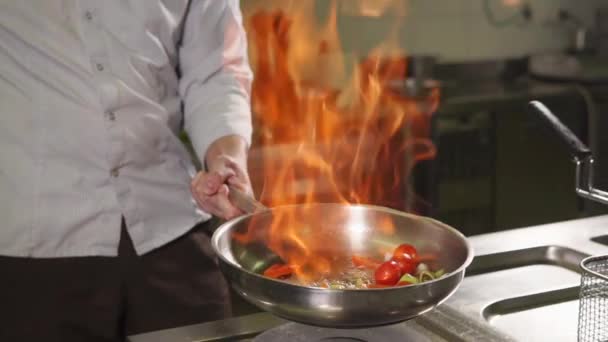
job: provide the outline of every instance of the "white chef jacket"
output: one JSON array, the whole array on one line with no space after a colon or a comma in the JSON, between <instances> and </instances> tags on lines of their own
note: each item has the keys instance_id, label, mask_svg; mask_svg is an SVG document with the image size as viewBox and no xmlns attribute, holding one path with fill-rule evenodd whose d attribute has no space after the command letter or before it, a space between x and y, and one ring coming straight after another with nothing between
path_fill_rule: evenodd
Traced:
<instances>
[{"instance_id":1,"label":"white chef jacket","mask_svg":"<svg viewBox=\"0 0 608 342\"><path fill-rule=\"evenodd\" d=\"M0 0L0 255L33 257L116 256L123 216L137 252L143 254L180 236L209 215L200 211L192 199L189 186L195 171L190 156L177 137L181 129L186 128L198 157L204 156L208 146L219 137L236 133L250 142L251 124L249 97L252 74L247 62L246 41L238 0Z\"/></svg>"}]
</instances>

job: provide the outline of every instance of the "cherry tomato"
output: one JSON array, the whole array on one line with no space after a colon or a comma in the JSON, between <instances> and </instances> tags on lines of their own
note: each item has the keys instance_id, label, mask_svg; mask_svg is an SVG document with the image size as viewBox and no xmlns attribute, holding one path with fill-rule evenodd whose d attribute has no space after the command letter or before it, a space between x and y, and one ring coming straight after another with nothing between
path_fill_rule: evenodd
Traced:
<instances>
[{"instance_id":1,"label":"cherry tomato","mask_svg":"<svg viewBox=\"0 0 608 342\"><path fill-rule=\"evenodd\" d=\"M417 261L412 258L409 254L402 254L401 257L397 258L393 257L392 261L395 261L399 267L402 275L408 273L409 273L413 274L415 271L417 267Z\"/></svg>"},{"instance_id":2,"label":"cherry tomato","mask_svg":"<svg viewBox=\"0 0 608 342\"><path fill-rule=\"evenodd\" d=\"M411 258L417 262L418 255L417 251L415 247L409 244L401 244L394 250L393 257L395 259L403 258L405 255L409 255Z\"/></svg>"},{"instance_id":3,"label":"cherry tomato","mask_svg":"<svg viewBox=\"0 0 608 342\"><path fill-rule=\"evenodd\" d=\"M398 281L401 275L400 269L396 262L392 260L383 263L376 269L375 274L375 280L376 284L385 285L395 285Z\"/></svg>"}]
</instances>

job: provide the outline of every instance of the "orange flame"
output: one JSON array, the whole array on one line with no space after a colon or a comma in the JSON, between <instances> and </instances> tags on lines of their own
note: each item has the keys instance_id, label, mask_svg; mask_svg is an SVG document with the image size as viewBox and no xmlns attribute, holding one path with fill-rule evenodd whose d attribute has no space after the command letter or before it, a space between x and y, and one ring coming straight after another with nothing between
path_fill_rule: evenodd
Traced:
<instances>
[{"instance_id":1,"label":"orange flame","mask_svg":"<svg viewBox=\"0 0 608 342\"><path fill-rule=\"evenodd\" d=\"M407 98L394 89L393 82L403 79L408 61L394 44L383 44L347 73L348 56L343 53L337 28L337 5L333 3L326 25L319 29L315 23L313 1L298 1L289 11L257 12L247 20L252 59L256 76L253 86L252 101L257 134L254 139L253 162L262 162L251 175L261 174L264 178L260 199L269 206L325 202L377 204L403 208L403 183L417 161L435 158L435 149L429 138L430 114L436 109L439 94L436 89L423 101ZM301 280L315 279L335 271L335 257L322 247L337 243L320 227L304 227L296 224L296 209L274 217L272 225L262 239L272 250L293 267L296 276ZM248 233L237 237L245 242L261 238L252 231L256 225L253 221ZM390 223L378 228L389 233L394 230ZM395 28L388 43L397 42Z\"/></svg>"}]
</instances>

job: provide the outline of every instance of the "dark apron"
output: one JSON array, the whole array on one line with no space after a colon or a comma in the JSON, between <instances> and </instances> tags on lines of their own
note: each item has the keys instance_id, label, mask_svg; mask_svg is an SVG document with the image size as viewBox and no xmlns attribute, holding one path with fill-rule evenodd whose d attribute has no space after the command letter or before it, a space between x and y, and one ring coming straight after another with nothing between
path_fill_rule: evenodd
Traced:
<instances>
[{"instance_id":1,"label":"dark apron","mask_svg":"<svg viewBox=\"0 0 608 342\"><path fill-rule=\"evenodd\" d=\"M0 341L123 341L125 336L143 332L158 330L225 318L231 315L229 289L218 268L209 240L209 234L217 223L215 219L197 226L184 235L169 243L142 256L137 255L123 222L118 257L27 258L0 257L0 304Z\"/></svg>"}]
</instances>

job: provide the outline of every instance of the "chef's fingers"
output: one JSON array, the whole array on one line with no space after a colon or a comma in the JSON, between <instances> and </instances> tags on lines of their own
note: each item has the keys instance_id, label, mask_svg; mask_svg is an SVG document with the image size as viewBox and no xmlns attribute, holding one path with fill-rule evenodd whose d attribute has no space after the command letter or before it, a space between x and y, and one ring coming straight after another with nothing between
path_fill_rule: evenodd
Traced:
<instances>
[{"instance_id":1,"label":"chef's fingers","mask_svg":"<svg viewBox=\"0 0 608 342\"><path fill-rule=\"evenodd\" d=\"M211 195L215 194L219 190L220 186L226 182L228 178L234 176L234 171L228 170L223 170L219 172L218 171L208 172L199 172L191 182L191 188L197 192L202 194Z\"/></svg>"},{"instance_id":2,"label":"chef's fingers","mask_svg":"<svg viewBox=\"0 0 608 342\"><path fill-rule=\"evenodd\" d=\"M225 219L230 219L243 214L239 209L232 204L228 197L229 189L227 185L223 184L220 188L217 194L212 199L216 207L219 209L220 215L222 217Z\"/></svg>"},{"instance_id":3,"label":"chef's fingers","mask_svg":"<svg viewBox=\"0 0 608 342\"><path fill-rule=\"evenodd\" d=\"M217 186L217 190L212 193L208 190L207 177L203 176L198 176L193 180L191 189L193 197L201 209L208 213L225 219L229 219L241 215L242 213L239 209L232 205L228 198L228 192L229 190L226 184L221 183ZM217 180L214 176L211 181L215 181Z\"/></svg>"},{"instance_id":4,"label":"chef's fingers","mask_svg":"<svg viewBox=\"0 0 608 342\"><path fill-rule=\"evenodd\" d=\"M195 199L198 205L206 212L218 217L225 219L230 219L243 214L242 212L231 204L229 200L222 187L217 194L211 196L203 195L199 197L195 196Z\"/></svg>"},{"instance_id":5,"label":"chef's fingers","mask_svg":"<svg viewBox=\"0 0 608 342\"><path fill-rule=\"evenodd\" d=\"M226 182L230 187L234 187L250 195L253 195L253 191L250 184L249 180L247 177L243 178L236 175L228 178Z\"/></svg>"}]
</instances>

